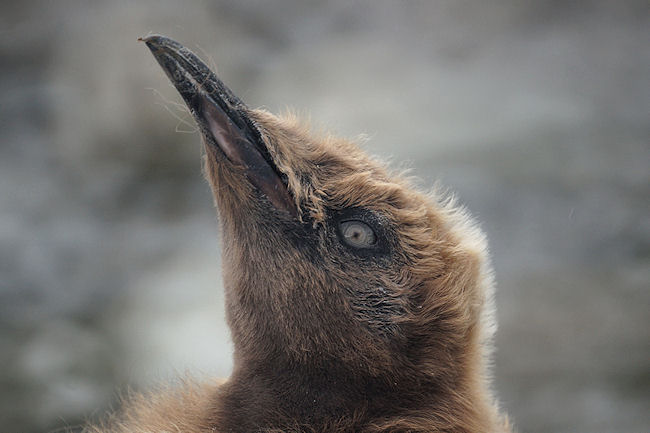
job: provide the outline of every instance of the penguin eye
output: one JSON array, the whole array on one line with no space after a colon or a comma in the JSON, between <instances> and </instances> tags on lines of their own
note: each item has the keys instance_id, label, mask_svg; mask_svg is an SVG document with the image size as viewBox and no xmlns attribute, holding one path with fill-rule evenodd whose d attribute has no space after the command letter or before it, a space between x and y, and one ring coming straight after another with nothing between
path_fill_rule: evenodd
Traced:
<instances>
[{"instance_id":1,"label":"penguin eye","mask_svg":"<svg viewBox=\"0 0 650 433\"><path fill-rule=\"evenodd\" d=\"M377 242L377 238L372 228L367 224L361 221L355 220L342 221L339 226L342 237L345 243L354 248L372 248Z\"/></svg>"}]
</instances>

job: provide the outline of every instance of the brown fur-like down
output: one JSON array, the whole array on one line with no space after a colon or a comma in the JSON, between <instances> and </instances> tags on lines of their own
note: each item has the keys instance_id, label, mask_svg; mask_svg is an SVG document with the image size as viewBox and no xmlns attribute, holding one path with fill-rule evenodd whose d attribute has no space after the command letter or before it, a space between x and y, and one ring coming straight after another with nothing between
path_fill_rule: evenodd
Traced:
<instances>
[{"instance_id":1,"label":"brown fur-like down","mask_svg":"<svg viewBox=\"0 0 650 433\"><path fill-rule=\"evenodd\" d=\"M258 127L277 170L281 172L299 211L298 219L280 213L247 180L242 168L228 161L218 148L206 144L206 173L214 192L223 236L223 259L227 317L234 345L234 369L230 378L220 386L191 384L128 400L122 413L113 416L107 426L88 429L93 432L189 432L434 432L499 433L511 431L506 418L501 415L489 387L488 361L493 330L492 305L493 284L483 236L466 214L449 200L418 192L405 177L389 172L381 163L367 156L353 141L313 134L292 116L278 117L260 109L247 112ZM359 254L343 244L337 231L337 220L362 218L372 220L382 247L380 253Z\"/></svg>"}]
</instances>

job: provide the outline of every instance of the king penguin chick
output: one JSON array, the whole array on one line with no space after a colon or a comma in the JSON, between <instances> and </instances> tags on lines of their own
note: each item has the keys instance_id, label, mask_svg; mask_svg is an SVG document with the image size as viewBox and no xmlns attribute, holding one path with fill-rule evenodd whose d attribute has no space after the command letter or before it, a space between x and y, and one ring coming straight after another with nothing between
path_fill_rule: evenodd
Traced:
<instances>
[{"instance_id":1,"label":"king penguin chick","mask_svg":"<svg viewBox=\"0 0 650 433\"><path fill-rule=\"evenodd\" d=\"M205 150L205 170L217 205L223 241L223 270L227 318L234 347L234 367L231 377L221 384L193 384L132 398L105 426L88 428L96 432L296 432L396 432L499 433L511 431L506 417L500 413L490 388L487 367L493 328L491 301L493 284L483 236L465 213L451 202L420 193L405 179L366 154L353 142L330 136L314 136L293 117L281 117L245 106L197 56L175 41L155 35L143 39L189 107L201 131Z\"/></svg>"}]
</instances>

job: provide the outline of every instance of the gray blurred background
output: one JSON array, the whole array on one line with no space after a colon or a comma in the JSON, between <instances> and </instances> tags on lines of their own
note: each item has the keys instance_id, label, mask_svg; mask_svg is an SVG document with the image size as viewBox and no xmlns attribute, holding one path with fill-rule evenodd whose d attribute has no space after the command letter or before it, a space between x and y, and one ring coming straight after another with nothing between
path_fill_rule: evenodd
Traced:
<instances>
[{"instance_id":1,"label":"gray blurred background","mask_svg":"<svg viewBox=\"0 0 650 433\"><path fill-rule=\"evenodd\" d=\"M102 414L126 386L144 387L185 372L226 376L231 368L229 339L223 316L217 223L209 189L201 175L199 137L173 88L138 37L155 31L176 38L217 66L222 77L247 103L277 112L291 107L343 136L369 135L368 151L411 165L425 187L438 180L455 192L481 222L489 238L498 282L498 330L495 375L499 397L521 432L650 432L650 47L648 1L327 1L231 1L208 2L44 1L2 2L0 21L0 432L52 432Z\"/></svg>"}]
</instances>

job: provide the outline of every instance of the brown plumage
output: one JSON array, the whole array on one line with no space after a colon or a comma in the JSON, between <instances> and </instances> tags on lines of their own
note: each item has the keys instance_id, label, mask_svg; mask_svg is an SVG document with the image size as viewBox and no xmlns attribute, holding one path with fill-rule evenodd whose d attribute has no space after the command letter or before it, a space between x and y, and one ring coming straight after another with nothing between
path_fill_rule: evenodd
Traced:
<instances>
[{"instance_id":1,"label":"brown plumage","mask_svg":"<svg viewBox=\"0 0 650 433\"><path fill-rule=\"evenodd\" d=\"M145 41L192 111L204 136L206 174L214 192L223 236L223 260L227 318L234 345L234 371L222 385L189 383L129 399L120 415L113 415L105 427L92 427L88 431L113 432L510 432L506 418L500 414L490 389L487 367L493 328L491 301L493 284L483 236L464 211L447 199L417 191L406 178L392 172L349 140L314 133L292 116L279 117L265 111L248 109L188 50L165 37L149 36Z\"/></svg>"}]
</instances>

